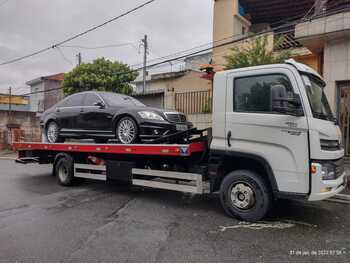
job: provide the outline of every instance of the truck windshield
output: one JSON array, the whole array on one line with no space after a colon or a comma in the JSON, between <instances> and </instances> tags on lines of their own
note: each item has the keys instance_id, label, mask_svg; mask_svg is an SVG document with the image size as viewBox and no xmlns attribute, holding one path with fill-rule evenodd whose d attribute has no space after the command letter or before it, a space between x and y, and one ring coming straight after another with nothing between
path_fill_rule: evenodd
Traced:
<instances>
[{"instance_id":1,"label":"truck windshield","mask_svg":"<svg viewBox=\"0 0 350 263\"><path fill-rule=\"evenodd\" d=\"M326 96L324 92L324 89L326 85L322 80L315 76L307 74L303 74L303 78L306 89L307 94L310 104L314 119L315 118L322 119L326 120L335 121L335 119L333 115Z\"/></svg>"}]
</instances>

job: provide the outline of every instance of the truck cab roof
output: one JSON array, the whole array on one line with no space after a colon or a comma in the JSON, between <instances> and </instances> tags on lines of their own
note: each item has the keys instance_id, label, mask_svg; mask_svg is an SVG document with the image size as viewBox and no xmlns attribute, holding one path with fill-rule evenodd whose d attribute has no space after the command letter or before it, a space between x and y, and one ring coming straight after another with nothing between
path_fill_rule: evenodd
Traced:
<instances>
[{"instance_id":1,"label":"truck cab roof","mask_svg":"<svg viewBox=\"0 0 350 263\"><path fill-rule=\"evenodd\" d=\"M322 78L319 73L312 68L304 64L297 62L293 59L289 59L284 62L286 63L276 64L272 64L256 66L242 68L229 70L224 71L216 73L216 77L218 77L221 75L225 75L231 73L246 71L251 71L256 69L260 69L276 67L282 67L291 66L297 69L298 71L314 75L321 79L323 79Z\"/></svg>"}]
</instances>

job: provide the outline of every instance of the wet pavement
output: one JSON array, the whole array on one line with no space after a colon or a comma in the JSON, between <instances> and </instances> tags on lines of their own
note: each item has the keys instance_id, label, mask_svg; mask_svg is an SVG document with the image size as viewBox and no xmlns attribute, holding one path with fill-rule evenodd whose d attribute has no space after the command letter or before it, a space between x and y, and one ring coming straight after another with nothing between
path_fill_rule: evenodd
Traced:
<instances>
[{"instance_id":1,"label":"wet pavement","mask_svg":"<svg viewBox=\"0 0 350 263\"><path fill-rule=\"evenodd\" d=\"M55 177L51 176L51 166L22 165L6 160L0 160L0 262L36 262L198 262L350 262L350 205L330 202L319 202L311 203L291 201L280 201L276 203L275 208L264 222L249 224L227 217L224 213L216 196L200 196L190 197L179 193L157 190L130 189L129 187L110 183L87 181L79 186L67 188L58 185Z\"/></svg>"}]
</instances>

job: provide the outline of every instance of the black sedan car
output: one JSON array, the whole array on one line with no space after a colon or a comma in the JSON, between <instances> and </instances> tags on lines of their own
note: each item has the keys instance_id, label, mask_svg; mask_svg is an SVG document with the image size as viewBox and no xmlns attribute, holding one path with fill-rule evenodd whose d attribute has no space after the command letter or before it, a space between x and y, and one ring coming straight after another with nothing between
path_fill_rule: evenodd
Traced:
<instances>
[{"instance_id":1,"label":"black sedan car","mask_svg":"<svg viewBox=\"0 0 350 263\"><path fill-rule=\"evenodd\" d=\"M107 92L100 92L91 91L74 94L66 98L51 108L44 112L41 118L41 125L45 132L46 138L49 143L54 143L63 142L66 138L93 139L98 143L105 143L110 139L117 139L120 143L129 144L147 140L154 139L180 131L186 130L192 127L192 123L188 122L184 114L174 111L148 107L137 100L131 97L125 95Z\"/></svg>"}]
</instances>

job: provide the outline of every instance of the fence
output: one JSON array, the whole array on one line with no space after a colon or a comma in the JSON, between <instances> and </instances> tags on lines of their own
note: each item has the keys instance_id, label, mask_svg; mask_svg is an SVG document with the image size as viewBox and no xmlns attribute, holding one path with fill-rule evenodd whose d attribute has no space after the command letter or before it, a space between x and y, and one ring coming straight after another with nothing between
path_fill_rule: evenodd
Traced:
<instances>
[{"instance_id":1,"label":"fence","mask_svg":"<svg viewBox=\"0 0 350 263\"><path fill-rule=\"evenodd\" d=\"M212 112L212 93L211 89L206 91L196 91L192 92L176 93L175 96L175 106L176 110L180 111L186 114L210 113Z\"/></svg>"}]
</instances>

